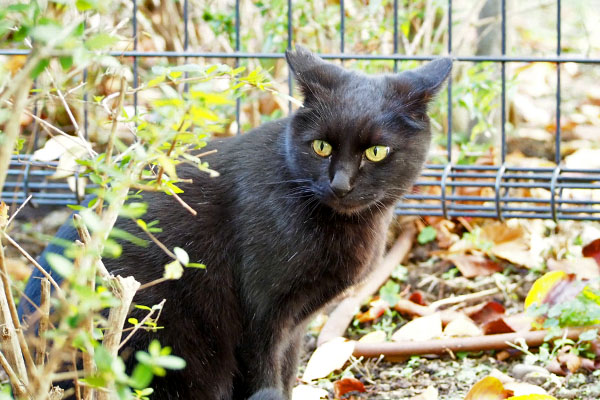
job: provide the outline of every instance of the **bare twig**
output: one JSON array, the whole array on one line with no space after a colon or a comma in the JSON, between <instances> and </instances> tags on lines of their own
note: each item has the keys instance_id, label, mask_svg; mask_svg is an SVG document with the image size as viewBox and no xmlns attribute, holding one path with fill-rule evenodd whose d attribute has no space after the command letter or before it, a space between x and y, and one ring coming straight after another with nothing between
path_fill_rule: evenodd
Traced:
<instances>
[{"instance_id":1,"label":"bare twig","mask_svg":"<svg viewBox=\"0 0 600 400\"><path fill-rule=\"evenodd\" d=\"M0 364L4 370L7 374L12 387L16 398L24 398L27 394L26 387L16 374L8 361L2 352L0 352Z\"/></svg>"},{"instance_id":2,"label":"bare twig","mask_svg":"<svg viewBox=\"0 0 600 400\"><path fill-rule=\"evenodd\" d=\"M159 316L166 301L166 299L164 299L157 305L156 309L154 306L151 310L144 318L135 325L133 329L124 340L120 343L119 348L120 349L124 346L137 331L143 326L145 322L153 316L155 311L159 309Z\"/></svg>"},{"instance_id":3,"label":"bare twig","mask_svg":"<svg viewBox=\"0 0 600 400\"><path fill-rule=\"evenodd\" d=\"M11 216L7 222L6 226L8 227L10 224L14 219L27 203L31 200L32 196L31 193L26 199Z\"/></svg>"},{"instance_id":4,"label":"bare twig","mask_svg":"<svg viewBox=\"0 0 600 400\"><path fill-rule=\"evenodd\" d=\"M113 356L117 356L122 334L122 328L126 320L131 304L136 293L141 284L131 276L124 278L120 276L111 278L109 287L113 293L121 302L118 307L111 308L108 319L107 326L104 334L103 347ZM98 400L110 400L110 394L105 392L99 392L97 396Z\"/></svg>"},{"instance_id":5,"label":"bare twig","mask_svg":"<svg viewBox=\"0 0 600 400\"><path fill-rule=\"evenodd\" d=\"M24 336L21 326L13 296L11 290L11 285L10 280L6 266L3 249L0 240L0 270L2 273L0 274L6 297L6 299L12 322L16 332L24 359L28 370L30 374L33 374L35 370L35 365Z\"/></svg>"},{"instance_id":6,"label":"bare twig","mask_svg":"<svg viewBox=\"0 0 600 400\"><path fill-rule=\"evenodd\" d=\"M36 269L40 271L44 277L48 279L54 287L58 295L64 300L64 294L61 288L54 279L34 258L16 242L4 231L4 236L8 242L16 248L22 255L26 257L28 261L32 263Z\"/></svg>"},{"instance_id":7,"label":"bare twig","mask_svg":"<svg viewBox=\"0 0 600 400\"><path fill-rule=\"evenodd\" d=\"M106 165L110 167L110 162L112 156L118 123L118 118L121 112L123 106L124 98L126 90L126 80L123 75L121 78L121 83L118 101L115 107L114 111L113 118L110 135L108 140L105 160ZM98 199L96 211L98 215L102 215L104 198L100 195ZM106 175L103 177L106 178Z\"/></svg>"},{"instance_id":8,"label":"bare twig","mask_svg":"<svg viewBox=\"0 0 600 400\"><path fill-rule=\"evenodd\" d=\"M28 376L24 361L24 349L29 357L29 361L33 364L28 348L24 340L20 340L23 335L20 326L13 297L11 291L6 268L4 254L4 249L0 240L0 270L2 273L2 285L0 285L0 327L1 325L0 341L2 344L2 348L7 357L8 361L16 374L23 383L28 384Z\"/></svg>"},{"instance_id":9,"label":"bare twig","mask_svg":"<svg viewBox=\"0 0 600 400\"><path fill-rule=\"evenodd\" d=\"M26 105L30 89L33 82L27 75L27 79L23 80L20 87L16 90L14 103L10 113L11 117L6 123L4 129L3 142L1 147L0 145L0 188L3 188L8 170L12 153L20 131L20 124L21 116Z\"/></svg>"},{"instance_id":10,"label":"bare twig","mask_svg":"<svg viewBox=\"0 0 600 400\"><path fill-rule=\"evenodd\" d=\"M436 310L445 305L456 304L465 301L477 299L484 297L490 296L499 292L499 288L493 288L474 293L445 298L431 303L428 307L432 309L432 310Z\"/></svg>"},{"instance_id":11,"label":"bare twig","mask_svg":"<svg viewBox=\"0 0 600 400\"><path fill-rule=\"evenodd\" d=\"M49 325L50 301L50 283L48 279L44 278L40 281L41 289L41 296L40 305L41 315L38 330L38 345L36 351L36 365L43 366L45 362L46 348L46 340L45 335L48 329Z\"/></svg>"}]
</instances>

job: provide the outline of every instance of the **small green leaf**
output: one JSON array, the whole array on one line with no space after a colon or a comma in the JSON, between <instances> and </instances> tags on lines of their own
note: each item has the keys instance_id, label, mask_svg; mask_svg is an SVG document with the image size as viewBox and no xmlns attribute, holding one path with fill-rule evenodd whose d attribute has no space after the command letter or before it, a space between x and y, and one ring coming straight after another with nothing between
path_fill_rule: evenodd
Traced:
<instances>
[{"instance_id":1,"label":"small green leaf","mask_svg":"<svg viewBox=\"0 0 600 400\"><path fill-rule=\"evenodd\" d=\"M140 322L135 318L132 317L128 319L128 322L133 325L136 325Z\"/></svg>"},{"instance_id":2,"label":"small green leaf","mask_svg":"<svg viewBox=\"0 0 600 400\"><path fill-rule=\"evenodd\" d=\"M60 63L63 69L64 70L68 70L73 64L73 60L72 56L64 56L59 58Z\"/></svg>"},{"instance_id":3,"label":"small green leaf","mask_svg":"<svg viewBox=\"0 0 600 400\"><path fill-rule=\"evenodd\" d=\"M388 280L384 286L380 288L379 294L382 299L388 303L392 307L398 303L399 299L400 285L392 280Z\"/></svg>"},{"instance_id":4,"label":"small green leaf","mask_svg":"<svg viewBox=\"0 0 600 400\"><path fill-rule=\"evenodd\" d=\"M38 63L32 70L30 73L30 78L35 79L39 76L41 72L45 70L45 69L49 64L49 59L43 59L38 62Z\"/></svg>"},{"instance_id":5,"label":"small green leaf","mask_svg":"<svg viewBox=\"0 0 600 400\"><path fill-rule=\"evenodd\" d=\"M48 262L54 271L60 275L65 278L70 276L73 272L74 268L72 261L61 255L54 253L49 253L45 255Z\"/></svg>"},{"instance_id":6,"label":"small green leaf","mask_svg":"<svg viewBox=\"0 0 600 400\"><path fill-rule=\"evenodd\" d=\"M431 226L427 226L420 232L417 239L419 243L423 245L432 241L437 237L437 232L435 228Z\"/></svg>"},{"instance_id":7,"label":"small green leaf","mask_svg":"<svg viewBox=\"0 0 600 400\"><path fill-rule=\"evenodd\" d=\"M185 266L191 268L206 269L206 265L201 263L189 263Z\"/></svg>"},{"instance_id":8,"label":"small green leaf","mask_svg":"<svg viewBox=\"0 0 600 400\"><path fill-rule=\"evenodd\" d=\"M130 382L131 387L138 389L143 389L147 387L151 383L153 376L151 367L145 364L138 364L134 369Z\"/></svg>"},{"instance_id":9,"label":"small green leaf","mask_svg":"<svg viewBox=\"0 0 600 400\"><path fill-rule=\"evenodd\" d=\"M116 37L105 33L99 33L90 37L85 43L86 48L93 51L100 50L115 44L120 40Z\"/></svg>"},{"instance_id":10,"label":"small green leaf","mask_svg":"<svg viewBox=\"0 0 600 400\"><path fill-rule=\"evenodd\" d=\"M185 368L186 364L185 360L179 357L171 355L166 355L168 356L163 356L157 357L153 360L155 364L166 369L177 370Z\"/></svg>"},{"instance_id":11,"label":"small green leaf","mask_svg":"<svg viewBox=\"0 0 600 400\"><path fill-rule=\"evenodd\" d=\"M137 225L145 231L149 228L148 227L144 220L138 219L136 221Z\"/></svg>"}]
</instances>

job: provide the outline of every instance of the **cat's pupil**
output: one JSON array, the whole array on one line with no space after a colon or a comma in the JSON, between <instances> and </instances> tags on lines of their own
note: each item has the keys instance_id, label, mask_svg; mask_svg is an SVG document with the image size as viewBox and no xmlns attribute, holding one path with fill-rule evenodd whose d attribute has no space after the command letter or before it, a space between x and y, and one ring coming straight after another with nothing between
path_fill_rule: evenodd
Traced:
<instances>
[{"instance_id":1,"label":"cat's pupil","mask_svg":"<svg viewBox=\"0 0 600 400\"><path fill-rule=\"evenodd\" d=\"M376 146L373 150L374 157L375 156L377 156L377 151L378 151Z\"/></svg>"},{"instance_id":2,"label":"cat's pupil","mask_svg":"<svg viewBox=\"0 0 600 400\"><path fill-rule=\"evenodd\" d=\"M320 144L320 149L322 152L324 148L324 144L322 141Z\"/></svg>"}]
</instances>

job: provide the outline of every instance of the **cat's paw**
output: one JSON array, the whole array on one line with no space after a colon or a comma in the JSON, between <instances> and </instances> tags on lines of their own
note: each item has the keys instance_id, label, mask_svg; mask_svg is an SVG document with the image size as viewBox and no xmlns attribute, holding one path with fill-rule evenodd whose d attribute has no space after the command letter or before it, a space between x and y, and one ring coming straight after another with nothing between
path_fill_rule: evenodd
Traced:
<instances>
[{"instance_id":1,"label":"cat's paw","mask_svg":"<svg viewBox=\"0 0 600 400\"><path fill-rule=\"evenodd\" d=\"M285 400L285 398L278 389L269 388L267 389L262 389L257 392L251 396L248 400Z\"/></svg>"}]
</instances>

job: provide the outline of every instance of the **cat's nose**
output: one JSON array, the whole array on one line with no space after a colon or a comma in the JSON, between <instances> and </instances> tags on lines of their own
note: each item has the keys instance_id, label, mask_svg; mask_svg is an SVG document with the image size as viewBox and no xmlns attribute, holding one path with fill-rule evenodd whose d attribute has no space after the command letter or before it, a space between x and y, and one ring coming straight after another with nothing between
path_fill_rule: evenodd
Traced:
<instances>
[{"instance_id":1,"label":"cat's nose","mask_svg":"<svg viewBox=\"0 0 600 400\"><path fill-rule=\"evenodd\" d=\"M330 187L334 194L338 197L343 197L349 193L352 189L352 186L350 182L350 178L348 174L344 171L337 171L333 179L330 183Z\"/></svg>"}]
</instances>

